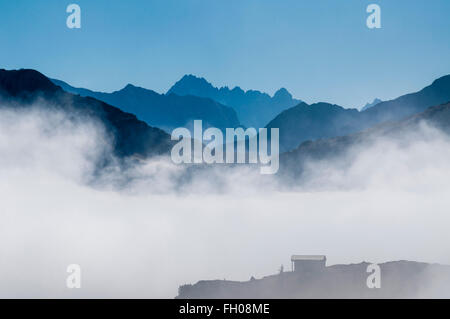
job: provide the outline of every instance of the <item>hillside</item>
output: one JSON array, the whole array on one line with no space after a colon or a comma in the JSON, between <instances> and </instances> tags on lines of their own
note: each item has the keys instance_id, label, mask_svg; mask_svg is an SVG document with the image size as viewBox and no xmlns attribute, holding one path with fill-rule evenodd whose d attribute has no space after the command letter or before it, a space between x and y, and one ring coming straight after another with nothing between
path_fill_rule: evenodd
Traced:
<instances>
[{"instance_id":1,"label":"hillside","mask_svg":"<svg viewBox=\"0 0 450 319\"><path fill-rule=\"evenodd\" d=\"M157 128L152 127L137 119L135 115L124 112L117 108L103 102L90 97L83 97L66 92L54 84L46 77L37 71L26 69L8 71L1 69L0 74L0 103L2 108L18 109L29 108L39 108L52 111L62 111L75 120L92 120L103 125L113 145L114 154L122 158L132 156L145 157L164 154L169 154L172 143L168 134Z\"/></svg>"},{"instance_id":2,"label":"hillside","mask_svg":"<svg viewBox=\"0 0 450 319\"><path fill-rule=\"evenodd\" d=\"M384 123L367 130L343 136L304 142L298 148L280 155L280 172L284 177L298 181L300 176L304 172L306 163L310 161L316 162L325 159L330 160L345 157L352 148L360 146L369 146L375 141L380 138L387 138L395 140L403 140L405 144L420 138L420 136L414 136L412 133L420 132L420 124L425 123L431 126L438 129L447 134L450 134L450 103L446 103L438 106L430 107L425 111L409 117L401 121L395 122ZM352 160L349 157L347 163Z\"/></svg>"},{"instance_id":3,"label":"hillside","mask_svg":"<svg viewBox=\"0 0 450 319\"><path fill-rule=\"evenodd\" d=\"M242 282L223 280L204 280L192 285L184 285L179 288L179 295L175 298L182 299L227 298L239 299L248 298L254 299L263 298L269 299L278 298L351 298L450 298L449 286L450 282L450 266L409 261L395 261L379 264L381 271L381 288L369 289L366 284L367 278L370 274L367 271L368 262L356 264L330 266L319 272L286 272L274 275Z\"/></svg>"},{"instance_id":4,"label":"hillside","mask_svg":"<svg viewBox=\"0 0 450 319\"><path fill-rule=\"evenodd\" d=\"M301 102L299 105L285 111L280 114L265 127L270 128L279 128L280 150L282 152L290 150L294 148L304 141L331 137L348 134L363 129L364 126L358 121L360 114L356 109L346 109L340 106L327 103L318 103L310 105Z\"/></svg>"}]
</instances>

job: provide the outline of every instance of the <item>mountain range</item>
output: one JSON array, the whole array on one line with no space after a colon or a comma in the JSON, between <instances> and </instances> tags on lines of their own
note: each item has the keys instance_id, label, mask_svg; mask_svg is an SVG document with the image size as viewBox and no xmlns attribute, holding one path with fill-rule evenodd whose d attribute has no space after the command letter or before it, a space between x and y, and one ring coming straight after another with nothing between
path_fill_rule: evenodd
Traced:
<instances>
[{"instance_id":1,"label":"mountain range","mask_svg":"<svg viewBox=\"0 0 450 319\"><path fill-rule=\"evenodd\" d=\"M425 110L429 107L442 104L450 101L450 75L446 75L436 80L430 85L417 92L401 96L393 100L381 102L365 110L360 112L355 109L348 109L335 105L327 103L317 103L309 105L305 103L301 103L284 111L275 117L266 127L273 128L278 127L280 134L280 151L286 151L293 150L302 143L310 140L312 141L323 138L330 138L338 136L342 136L367 129L381 123L401 120L407 117Z\"/></svg>"},{"instance_id":2,"label":"mountain range","mask_svg":"<svg viewBox=\"0 0 450 319\"><path fill-rule=\"evenodd\" d=\"M369 145L380 138L388 138L394 140L402 140L403 144L408 143L408 138L415 140L422 137L411 135L415 132L421 132L420 128L424 122L446 134L450 135L450 102L443 104L431 107L420 113L415 114L400 121L394 122L386 122L366 130L351 134L313 141L308 141L303 143L295 149L285 153L280 156L280 176L290 179L295 183L300 180L302 175L306 170L305 165L309 162L318 162L322 160L330 160L335 163L334 159L342 158L346 159L345 165L349 164L352 159L347 156L349 150L355 147L365 145Z\"/></svg>"},{"instance_id":3,"label":"mountain range","mask_svg":"<svg viewBox=\"0 0 450 319\"><path fill-rule=\"evenodd\" d=\"M154 91L128 84L121 90L110 93L97 92L82 88L76 88L60 80L52 79L52 82L68 92L79 95L83 97L91 97L122 109L123 111L135 114L139 119L144 121L148 124L162 129L169 133L174 129L178 127L186 127L191 129L194 120L201 119L204 127L216 127L223 130L240 126L238 118L234 109L224 105L212 99L194 96L179 96L175 94L160 94Z\"/></svg>"},{"instance_id":4,"label":"mountain range","mask_svg":"<svg viewBox=\"0 0 450 319\"><path fill-rule=\"evenodd\" d=\"M279 89L272 97L266 93L255 90L244 91L239 87L234 87L232 90L227 87L216 88L204 78L200 78L193 75L185 75L168 90L168 94L173 93L182 96L198 96L212 99L223 104L234 108L242 125L246 127L262 128L280 112L301 102L300 100L294 99L290 93L284 88Z\"/></svg>"},{"instance_id":5,"label":"mountain range","mask_svg":"<svg viewBox=\"0 0 450 319\"><path fill-rule=\"evenodd\" d=\"M127 108L121 106L133 100L136 107L149 100L157 101L154 108L149 107L155 115L149 120L172 125L181 123L191 116L194 120L197 115L186 103L201 103L202 114L209 114L207 108L213 109L210 119L238 125L237 119L229 112L230 108L208 98L189 96L179 96L173 93L162 94L129 85L119 91L112 93L102 93L81 89L75 89L60 81L49 79L36 70L0 70L0 100L16 107L32 107L36 101L44 101L40 104L49 108L63 110L77 117L94 119L104 125L114 144L114 153L122 158L132 156L145 157L162 154L169 154L173 142L168 134L159 128L148 125L134 114L126 112ZM392 134L414 128L419 122L426 121L450 133L450 105L446 102L450 101L450 74L435 80L432 84L417 92L405 95L393 100L381 102L362 112L327 103L317 103L309 105L303 102L282 112L269 122L267 128L280 128L280 151L285 152L280 159L280 172L284 167L293 176L298 176L303 170L303 163L310 158L318 159L339 155L351 146L370 139L376 135ZM120 108L90 96L92 95L116 103ZM185 112L167 112L175 108L183 109ZM175 122L168 123L172 117ZM227 114L222 116L221 110ZM77 92L73 94L66 91Z\"/></svg>"},{"instance_id":6,"label":"mountain range","mask_svg":"<svg viewBox=\"0 0 450 319\"><path fill-rule=\"evenodd\" d=\"M185 127L192 128L192 120L202 119L205 127L217 127L223 130L228 127L237 127L241 124L246 127L256 127L279 128L281 152L293 150L303 142L351 134L384 122L397 121L424 110L429 107L450 101L450 75L439 78L430 85L417 92L401 96L393 100L387 101L375 100L361 111L323 102L308 104L295 99L284 89L280 89L273 97L255 90L244 91L238 87L231 90L227 87L217 88L204 79L191 75L185 75L169 89L166 94L159 94L151 90L137 87L130 84L121 90L111 93L96 92L80 88L75 88L60 80L51 80L66 91L83 96L90 96L134 114L140 119L151 125L169 131L176 127Z\"/></svg>"}]
</instances>

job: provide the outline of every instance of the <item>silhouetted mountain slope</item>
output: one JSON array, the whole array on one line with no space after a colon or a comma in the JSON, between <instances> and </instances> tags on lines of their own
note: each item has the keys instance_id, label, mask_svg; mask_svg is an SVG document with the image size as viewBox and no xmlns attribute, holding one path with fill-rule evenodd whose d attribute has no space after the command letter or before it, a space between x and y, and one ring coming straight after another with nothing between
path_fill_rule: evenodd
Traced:
<instances>
[{"instance_id":1,"label":"silhouetted mountain slope","mask_svg":"<svg viewBox=\"0 0 450 319\"><path fill-rule=\"evenodd\" d=\"M423 111L429 107L450 101L450 74L434 81L431 85L418 92L405 95L390 101L381 102L364 111L359 112L355 109L347 109L326 103L318 103L310 105L303 103L284 111L273 119L266 127L278 127L280 131L280 149L284 151L292 150L304 141L330 137L341 136L369 128L377 124L385 122L401 120L409 116Z\"/></svg>"},{"instance_id":2,"label":"silhouetted mountain slope","mask_svg":"<svg viewBox=\"0 0 450 319\"><path fill-rule=\"evenodd\" d=\"M447 75L435 80L432 84L417 92L405 95L402 96L393 100L382 102L367 110L362 112L363 120L368 121L369 125L389 121L395 121L425 110L429 107L445 103L450 101L450 75Z\"/></svg>"},{"instance_id":3,"label":"silhouetted mountain slope","mask_svg":"<svg viewBox=\"0 0 450 319\"><path fill-rule=\"evenodd\" d=\"M92 91L80 88L75 88L60 80L51 80L56 84L62 87L65 91L84 96L90 96L115 106L123 110L137 115L138 118L145 121L150 125L158 127L170 132L175 128L180 127L191 127L194 120L202 119L204 127L216 127L221 129L238 127L240 124L235 111L230 107L221 104L211 99L192 96L180 96L173 94L159 94L154 91L134 86L129 84L121 90L110 93L105 93Z\"/></svg>"},{"instance_id":4,"label":"silhouetted mountain slope","mask_svg":"<svg viewBox=\"0 0 450 319\"><path fill-rule=\"evenodd\" d=\"M22 70L0 70L0 107L25 108L30 107L43 108L49 110L64 111L72 118L93 120L103 125L113 141L114 153L121 157L135 156L144 157L162 154L169 154L172 143L169 135L160 129L151 127L137 119L135 115L124 112L117 108L90 97L83 97L66 92L54 84L45 76L34 70L20 69Z\"/></svg>"},{"instance_id":5,"label":"silhouetted mountain slope","mask_svg":"<svg viewBox=\"0 0 450 319\"><path fill-rule=\"evenodd\" d=\"M169 89L168 94L172 93L183 96L189 95L210 98L218 102L234 108L237 113L241 123L245 126L258 128L263 127L275 116L284 110L299 103L300 101L292 98L292 96L287 90L283 88L279 90L271 98L268 94L253 90L245 91L238 87L236 87L230 90L228 87L217 88L213 86L203 78L199 78L192 75L186 75L177 82Z\"/></svg>"},{"instance_id":6,"label":"silhouetted mountain slope","mask_svg":"<svg viewBox=\"0 0 450 319\"><path fill-rule=\"evenodd\" d=\"M242 282L222 280L216 280L200 281L193 285L184 285L179 288L179 294L176 298L183 299L222 298L226 299L233 298L334 298L450 298L448 287L450 280L450 266L409 261L396 261L379 264L381 271L381 288L369 289L366 284L368 276L367 269L369 263L364 263L345 265L335 265L327 267L322 271L316 272L299 271L295 272L288 272Z\"/></svg>"},{"instance_id":7,"label":"silhouetted mountain slope","mask_svg":"<svg viewBox=\"0 0 450 319\"><path fill-rule=\"evenodd\" d=\"M0 91L4 94L9 95L15 97L19 95L23 97L29 94L33 94L38 91L46 93L53 93L59 90L50 80L38 72L34 70L12 70L8 71L0 68Z\"/></svg>"},{"instance_id":8,"label":"silhouetted mountain slope","mask_svg":"<svg viewBox=\"0 0 450 319\"><path fill-rule=\"evenodd\" d=\"M426 111L409 117L401 121L384 123L362 132L354 133L349 135L313 141L308 141L303 143L296 149L281 155L280 160L280 174L297 181L305 170L305 164L309 161L315 162L326 159L331 160L335 158L343 158L351 148L361 145L369 146L380 138L387 138L396 140L401 139L406 143L416 140L421 137L412 134L420 134L420 125L425 123L447 134L450 134L450 103L440 105L428 108ZM351 158L344 162L347 166Z\"/></svg>"},{"instance_id":9,"label":"silhouetted mountain slope","mask_svg":"<svg viewBox=\"0 0 450 319\"><path fill-rule=\"evenodd\" d=\"M280 151L287 151L294 148L304 141L337 136L347 134L359 130L364 127L358 122L359 112L355 109L345 109L339 106L326 103L318 103L310 105L301 102L300 104L281 113L267 125L267 128L279 128L280 138Z\"/></svg>"}]
</instances>

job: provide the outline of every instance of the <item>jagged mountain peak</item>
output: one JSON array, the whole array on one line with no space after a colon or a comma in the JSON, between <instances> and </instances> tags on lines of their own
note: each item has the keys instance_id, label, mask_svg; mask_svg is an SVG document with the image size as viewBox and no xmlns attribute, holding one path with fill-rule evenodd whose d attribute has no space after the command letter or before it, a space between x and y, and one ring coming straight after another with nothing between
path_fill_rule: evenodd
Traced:
<instances>
[{"instance_id":1,"label":"jagged mountain peak","mask_svg":"<svg viewBox=\"0 0 450 319\"><path fill-rule=\"evenodd\" d=\"M178 81L168 90L167 94L173 93L179 95L196 95L200 96L204 93L213 90L217 90L205 78L196 76L191 74L186 74Z\"/></svg>"},{"instance_id":2,"label":"jagged mountain peak","mask_svg":"<svg viewBox=\"0 0 450 319\"><path fill-rule=\"evenodd\" d=\"M184 76L170 88L167 94L174 94L182 96L192 95L205 98L209 98L227 106L231 107L235 109L242 124L248 127L262 127L282 111L299 103L300 101L293 98L291 94L284 88L279 89L272 98L269 94L256 90L244 90L237 85L231 90L227 85L219 88L215 87L204 78L190 74Z\"/></svg>"},{"instance_id":3,"label":"jagged mountain peak","mask_svg":"<svg viewBox=\"0 0 450 319\"><path fill-rule=\"evenodd\" d=\"M273 97L273 98L278 99L292 99L292 96L288 90L284 88L280 88L280 89L276 91Z\"/></svg>"},{"instance_id":4,"label":"jagged mountain peak","mask_svg":"<svg viewBox=\"0 0 450 319\"><path fill-rule=\"evenodd\" d=\"M145 88L134 85L130 83L127 84L127 85L117 92L126 93L131 93L144 92L148 92L157 93L153 91Z\"/></svg>"},{"instance_id":5,"label":"jagged mountain peak","mask_svg":"<svg viewBox=\"0 0 450 319\"><path fill-rule=\"evenodd\" d=\"M361 108L361 111L364 111L382 102L383 101L377 98L375 98L372 102L368 103L367 102L365 106Z\"/></svg>"},{"instance_id":6,"label":"jagged mountain peak","mask_svg":"<svg viewBox=\"0 0 450 319\"><path fill-rule=\"evenodd\" d=\"M138 87L130 83L129 83L121 90L130 89L138 88Z\"/></svg>"}]
</instances>

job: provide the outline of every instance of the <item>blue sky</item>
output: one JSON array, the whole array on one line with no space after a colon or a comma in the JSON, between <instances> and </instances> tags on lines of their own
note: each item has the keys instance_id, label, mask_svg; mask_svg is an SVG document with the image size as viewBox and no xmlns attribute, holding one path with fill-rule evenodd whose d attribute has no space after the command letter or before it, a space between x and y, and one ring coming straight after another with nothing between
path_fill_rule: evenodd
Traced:
<instances>
[{"instance_id":1,"label":"blue sky","mask_svg":"<svg viewBox=\"0 0 450 319\"><path fill-rule=\"evenodd\" d=\"M0 0L0 67L9 69L22 68L34 68L51 77L62 79L73 85L103 91L117 90L129 83L164 92L183 75L189 73L204 77L216 86L239 86L245 89L256 89L273 94L279 87L285 87L296 97L308 102L327 101L347 107L359 107L376 97L388 99L422 88L438 77L450 73L450 1L446 0L313 0L154 0L70 0ZM80 5L82 12L82 28L78 30L66 28L66 6L72 2ZM371 29L366 28L366 6L371 3L379 4L381 8L382 29Z\"/></svg>"}]
</instances>

